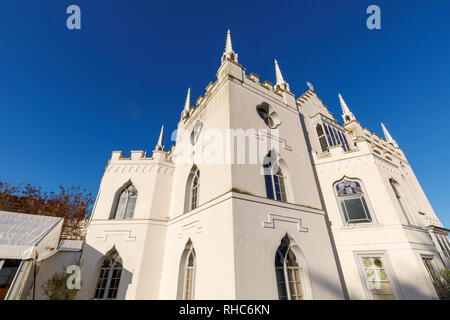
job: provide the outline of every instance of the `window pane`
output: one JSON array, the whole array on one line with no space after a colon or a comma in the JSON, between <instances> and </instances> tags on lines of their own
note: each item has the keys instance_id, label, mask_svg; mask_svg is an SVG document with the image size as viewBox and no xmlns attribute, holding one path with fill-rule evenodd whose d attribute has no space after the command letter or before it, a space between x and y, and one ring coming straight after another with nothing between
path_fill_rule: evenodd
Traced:
<instances>
[{"instance_id":1,"label":"window pane","mask_svg":"<svg viewBox=\"0 0 450 320\"><path fill-rule=\"evenodd\" d=\"M280 189L278 176L276 175L273 176L275 190L276 196L276 200L281 200L281 194Z\"/></svg>"},{"instance_id":2,"label":"window pane","mask_svg":"<svg viewBox=\"0 0 450 320\"><path fill-rule=\"evenodd\" d=\"M132 218L134 214L134 211L136 203L137 197L135 196L133 196L129 198L127 205L125 216L125 218Z\"/></svg>"},{"instance_id":3,"label":"window pane","mask_svg":"<svg viewBox=\"0 0 450 320\"><path fill-rule=\"evenodd\" d=\"M384 267L384 263L381 257L361 257L365 272L366 284L368 287L374 300L391 300L395 299L395 297L387 270Z\"/></svg>"},{"instance_id":4,"label":"window pane","mask_svg":"<svg viewBox=\"0 0 450 320\"><path fill-rule=\"evenodd\" d=\"M265 182L266 188L266 190L267 198L272 199L274 199L274 192L273 188L271 175L264 175Z\"/></svg>"},{"instance_id":5,"label":"window pane","mask_svg":"<svg viewBox=\"0 0 450 320\"><path fill-rule=\"evenodd\" d=\"M367 208L365 201L363 197L361 198L357 197L359 198L344 199L343 201L345 204L346 210L348 217L348 222L356 223L363 222L371 222L370 217L366 217L366 212L364 208L365 207Z\"/></svg>"},{"instance_id":6,"label":"window pane","mask_svg":"<svg viewBox=\"0 0 450 320\"><path fill-rule=\"evenodd\" d=\"M328 147L325 136L321 136L319 139L320 144L321 148L321 149L323 152L329 149L328 148Z\"/></svg>"},{"instance_id":7,"label":"window pane","mask_svg":"<svg viewBox=\"0 0 450 320\"><path fill-rule=\"evenodd\" d=\"M128 192L127 190L123 190L121 194L118 202L114 218L117 219L124 219L125 209L128 197Z\"/></svg>"}]
</instances>

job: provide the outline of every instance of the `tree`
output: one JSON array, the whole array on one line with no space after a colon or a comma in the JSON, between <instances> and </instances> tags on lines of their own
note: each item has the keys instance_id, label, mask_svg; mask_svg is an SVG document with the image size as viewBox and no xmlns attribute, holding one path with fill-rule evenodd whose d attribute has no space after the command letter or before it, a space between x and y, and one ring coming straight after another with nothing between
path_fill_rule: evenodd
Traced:
<instances>
[{"instance_id":1,"label":"tree","mask_svg":"<svg viewBox=\"0 0 450 320\"><path fill-rule=\"evenodd\" d=\"M68 285L68 281L71 276L71 274L67 272L67 267L64 267L62 272L57 272L42 285L43 293L51 300L74 300L79 290L75 288L70 289ZM80 262L77 262L76 266L80 266Z\"/></svg>"},{"instance_id":2,"label":"tree","mask_svg":"<svg viewBox=\"0 0 450 320\"><path fill-rule=\"evenodd\" d=\"M432 276L436 289L437 292L441 300L450 300L450 269L446 268L442 268L439 274L432 272Z\"/></svg>"},{"instance_id":3,"label":"tree","mask_svg":"<svg viewBox=\"0 0 450 320\"><path fill-rule=\"evenodd\" d=\"M30 214L42 215L60 217L64 218L62 238L77 239L83 238L86 224L91 212L91 207L93 203L92 195L82 188L73 186L67 189L61 186L59 188L59 192L46 192L42 191L41 187L35 187L30 184L24 185L14 185L0 181L0 211L9 211Z\"/></svg>"}]
</instances>

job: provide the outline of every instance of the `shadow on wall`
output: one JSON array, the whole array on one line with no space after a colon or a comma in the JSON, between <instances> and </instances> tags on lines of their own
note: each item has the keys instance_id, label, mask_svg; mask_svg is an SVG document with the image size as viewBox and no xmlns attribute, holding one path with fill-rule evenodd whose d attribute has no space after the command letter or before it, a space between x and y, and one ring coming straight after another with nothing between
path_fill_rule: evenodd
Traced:
<instances>
[{"instance_id":1,"label":"shadow on wall","mask_svg":"<svg viewBox=\"0 0 450 320\"><path fill-rule=\"evenodd\" d=\"M133 273L125 268L126 263L122 259L121 252L117 250L114 246L105 254L85 243L83 249L81 275L83 280L82 287L76 299L88 300L92 299L105 300L113 299L120 300L125 300L129 286L131 285ZM91 262L88 263L87 259Z\"/></svg>"},{"instance_id":2,"label":"shadow on wall","mask_svg":"<svg viewBox=\"0 0 450 320\"><path fill-rule=\"evenodd\" d=\"M102 253L85 243L81 257L81 272L80 276L82 281L81 287L76 296L75 300L110 299L124 300L132 280L132 272L123 267L123 261L119 251L113 246L106 254ZM44 300L48 299L42 289L42 284L58 272L62 272L68 266L75 263L76 259L71 258L67 258L69 252L58 252L52 257L47 266L43 266L39 273L36 288L39 292L36 296L36 300ZM76 252L77 259L80 256L80 252Z\"/></svg>"}]
</instances>

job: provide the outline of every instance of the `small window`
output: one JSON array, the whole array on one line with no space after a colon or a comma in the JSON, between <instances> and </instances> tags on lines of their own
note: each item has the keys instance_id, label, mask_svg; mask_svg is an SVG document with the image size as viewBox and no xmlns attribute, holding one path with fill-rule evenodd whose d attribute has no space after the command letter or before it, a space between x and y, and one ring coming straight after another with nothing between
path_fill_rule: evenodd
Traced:
<instances>
[{"instance_id":1,"label":"small window","mask_svg":"<svg viewBox=\"0 0 450 320\"><path fill-rule=\"evenodd\" d=\"M287 234L282 240L280 245L277 250L275 257L275 266L276 276L279 298L281 300L303 300L304 298L302 279L302 270L298 264L296 256L293 251Z\"/></svg>"},{"instance_id":2,"label":"small window","mask_svg":"<svg viewBox=\"0 0 450 320\"><path fill-rule=\"evenodd\" d=\"M189 252L187 261L185 269L185 281L184 296L184 300L193 300L194 279L195 273L196 262L194 249L192 248Z\"/></svg>"},{"instance_id":3,"label":"small window","mask_svg":"<svg viewBox=\"0 0 450 320\"><path fill-rule=\"evenodd\" d=\"M399 191L399 187L398 183L395 180L391 179L390 178L390 183L393 190L398 203L406 220L408 224L411 224L411 220L409 216L409 212L407 210L403 199Z\"/></svg>"},{"instance_id":4,"label":"small window","mask_svg":"<svg viewBox=\"0 0 450 320\"><path fill-rule=\"evenodd\" d=\"M94 299L103 300L115 300L117 296L120 281L122 270L122 260L116 250L113 253L106 257L103 261L99 271L96 288L95 292Z\"/></svg>"},{"instance_id":5,"label":"small window","mask_svg":"<svg viewBox=\"0 0 450 320\"><path fill-rule=\"evenodd\" d=\"M116 208L112 219L124 219L133 218L135 206L136 206L137 195L137 191L134 186L131 184L121 192L117 201Z\"/></svg>"},{"instance_id":6,"label":"small window","mask_svg":"<svg viewBox=\"0 0 450 320\"><path fill-rule=\"evenodd\" d=\"M437 294L441 298L438 284L437 279L439 276L435 271L433 260L432 258L424 257L422 257L422 260L429 275L431 282L432 282Z\"/></svg>"},{"instance_id":7,"label":"small window","mask_svg":"<svg viewBox=\"0 0 450 320\"><path fill-rule=\"evenodd\" d=\"M380 255L378 256L360 256L361 261L364 275L365 279L365 284L369 290L372 300L392 300L396 299L394 294L392 280L390 276L384 261L384 257Z\"/></svg>"},{"instance_id":8,"label":"small window","mask_svg":"<svg viewBox=\"0 0 450 320\"><path fill-rule=\"evenodd\" d=\"M191 135L191 141L192 145L195 145L197 142L199 138L200 134L202 130L203 124L201 121L197 120L194 125Z\"/></svg>"},{"instance_id":9,"label":"small window","mask_svg":"<svg viewBox=\"0 0 450 320\"><path fill-rule=\"evenodd\" d=\"M321 125L319 124L317 124L316 129L317 134L319 139L319 141L321 148L322 152L324 152L328 150L328 145L326 139L325 134L323 130Z\"/></svg>"},{"instance_id":10,"label":"small window","mask_svg":"<svg viewBox=\"0 0 450 320\"><path fill-rule=\"evenodd\" d=\"M356 181L345 180L335 185L336 191L339 204L341 210L344 217L346 224L367 223L372 222L372 218L363 192L360 183Z\"/></svg>"},{"instance_id":11,"label":"small window","mask_svg":"<svg viewBox=\"0 0 450 320\"><path fill-rule=\"evenodd\" d=\"M8 292L22 260L11 259L1 260L0 258L0 300L4 300Z\"/></svg>"},{"instance_id":12,"label":"small window","mask_svg":"<svg viewBox=\"0 0 450 320\"><path fill-rule=\"evenodd\" d=\"M191 210L192 210L198 207L198 201L199 187L200 181L199 183L200 176L200 172L197 168L197 170L194 175L192 183L191 194Z\"/></svg>"},{"instance_id":13,"label":"small window","mask_svg":"<svg viewBox=\"0 0 450 320\"><path fill-rule=\"evenodd\" d=\"M286 182L286 178L283 174L281 168L275 165L277 162L276 157L272 158L272 155L275 155L275 153L269 152L267 156L265 157L263 165L265 182L267 198L277 200L284 202L287 202ZM276 173L273 172L277 169Z\"/></svg>"},{"instance_id":14,"label":"small window","mask_svg":"<svg viewBox=\"0 0 450 320\"><path fill-rule=\"evenodd\" d=\"M281 123L279 119L278 114L274 111L272 109L267 103L261 103L263 104L257 106L256 110L258 114L264 122L269 128L274 129L278 127Z\"/></svg>"}]
</instances>

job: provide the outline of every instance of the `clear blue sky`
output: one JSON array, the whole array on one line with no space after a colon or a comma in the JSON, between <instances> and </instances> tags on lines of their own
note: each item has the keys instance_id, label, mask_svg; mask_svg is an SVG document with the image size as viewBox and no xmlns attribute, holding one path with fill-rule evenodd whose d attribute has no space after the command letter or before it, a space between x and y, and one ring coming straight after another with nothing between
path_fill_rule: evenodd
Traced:
<instances>
[{"instance_id":1,"label":"clear blue sky","mask_svg":"<svg viewBox=\"0 0 450 320\"><path fill-rule=\"evenodd\" d=\"M337 118L341 119L337 95L340 91L358 120L366 127L381 135L380 121L384 122L407 156L432 205L446 227L450 227L450 150L448 120L450 116L450 0L367 1L363 0L347 1L194 1L94 0L39 0L3 0L0 5L0 99L1 139L0 176L2 180L40 185L46 190L54 190L59 185L83 185L95 195L112 150L153 150L162 122L170 132L175 129L183 106L187 87L192 86L193 102L215 76L224 47L226 29L231 28L234 47L247 71L260 75L262 80L275 81L273 61L276 56L286 79L297 96L307 90L306 81L312 82L319 95ZM82 31L69 31L66 27L66 7L72 4L80 5L82 13ZM373 3L381 7L381 30L367 30L365 9ZM171 146L170 137L166 136L164 145Z\"/></svg>"}]
</instances>

